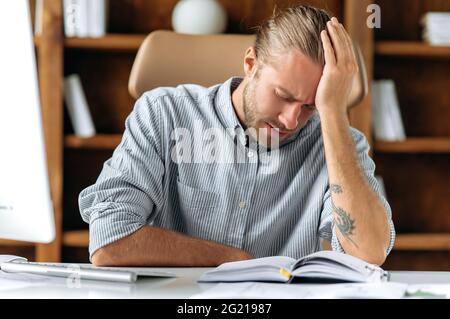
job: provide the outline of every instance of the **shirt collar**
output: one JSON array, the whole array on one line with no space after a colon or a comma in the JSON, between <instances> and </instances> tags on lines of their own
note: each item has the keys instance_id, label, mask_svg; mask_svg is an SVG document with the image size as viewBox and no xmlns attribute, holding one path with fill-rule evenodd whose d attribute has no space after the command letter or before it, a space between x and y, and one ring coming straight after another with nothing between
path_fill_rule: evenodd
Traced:
<instances>
[{"instance_id":1,"label":"shirt collar","mask_svg":"<svg viewBox=\"0 0 450 319\"><path fill-rule=\"evenodd\" d=\"M216 104L218 108L222 120L226 128L231 128L235 130L242 127L236 114L234 107L232 103L232 94L237 87L239 86L243 79L239 77L232 77L222 84L219 88L216 97Z\"/></svg>"}]
</instances>

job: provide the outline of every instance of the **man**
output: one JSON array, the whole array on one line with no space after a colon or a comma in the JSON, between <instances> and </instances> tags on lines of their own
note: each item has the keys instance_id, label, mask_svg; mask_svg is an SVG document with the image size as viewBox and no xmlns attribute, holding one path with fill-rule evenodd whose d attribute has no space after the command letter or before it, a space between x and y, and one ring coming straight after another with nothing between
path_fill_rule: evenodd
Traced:
<instances>
[{"instance_id":1,"label":"man","mask_svg":"<svg viewBox=\"0 0 450 319\"><path fill-rule=\"evenodd\" d=\"M330 240L334 250L347 253L381 266L392 247L395 235L389 204L382 196L374 175L375 165L368 155L368 143L362 134L348 125L347 102L357 69L357 64L350 37L336 18L331 19L326 12L309 6L298 6L277 13L258 30L255 46L247 49L244 60L245 78L233 78L222 84L209 88L192 85L157 89L144 94L127 120L123 140L105 165L97 183L80 193L80 208L83 219L90 224L90 251L92 263L102 266L213 266L226 262L273 255L285 255L298 258L321 249L321 239ZM223 133L212 134L213 128Z\"/></svg>"}]
</instances>

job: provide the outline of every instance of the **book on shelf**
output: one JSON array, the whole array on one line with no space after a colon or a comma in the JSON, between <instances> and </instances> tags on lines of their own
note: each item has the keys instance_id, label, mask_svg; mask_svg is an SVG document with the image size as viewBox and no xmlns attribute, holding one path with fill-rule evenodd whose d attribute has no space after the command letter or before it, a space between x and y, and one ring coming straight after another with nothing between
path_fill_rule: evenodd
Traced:
<instances>
[{"instance_id":1,"label":"book on shelf","mask_svg":"<svg viewBox=\"0 0 450 319\"><path fill-rule=\"evenodd\" d=\"M91 37L95 38L104 36L107 30L108 12L108 0L63 0L64 18L64 29L66 37Z\"/></svg>"},{"instance_id":2,"label":"book on shelf","mask_svg":"<svg viewBox=\"0 0 450 319\"><path fill-rule=\"evenodd\" d=\"M450 46L450 12L428 12L422 17L421 23L423 28L422 32L422 36L425 41L431 45L435 45Z\"/></svg>"},{"instance_id":3,"label":"book on shelf","mask_svg":"<svg viewBox=\"0 0 450 319\"><path fill-rule=\"evenodd\" d=\"M402 119L394 80L384 79L382 80L377 80L373 81L372 88L373 121L374 133L376 140L393 141L404 141L406 137L405 131Z\"/></svg>"},{"instance_id":4,"label":"book on shelf","mask_svg":"<svg viewBox=\"0 0 450 319\"><path fill-rule=\"evenodd\" d=\"M90 37L101 37L105 35L107 30L108 12L108 4L107 0L89 0L88 15L88 28Z\"/></svg>"},{"instance_id":5,"label":"book on shelf","mask_svg":"<svg viewBox=\"0 0 450 319\"><path fill-rule=\"evenodd\" d=\"M87 12L88 0L63 0L64 20L64 28L66 37L87 37L88 35Z\"/></svg>"},{"instance_id":6,"label":"book on shelf","mask_svg":"<svg viewBox=\"0 0 450 319\"><path fill-rule=\"evenodd\" d=\"M75 74L69 76L64 79L64 96L69 116L76 136L85 138L94 136L96 134L96 130L92 118L79 75Z\"/></svg>"},{"instance_id":7,"label":"book on shelf","mask_svg":"<svg viewBox=\"0 0 450 319\"><path fill-rule=\"evenodd\" d=\"M76 28L79 23L78 18L79 20L79 15L80 11L78 5L78 1L80 0L63 0L63 12L64 28L64 32L66 37L73 37L77 36L77 32Z\"/></svg>"},{"instance_id":8,"label":"book on shelf","mask_svg":"<svg viewBox=\"0 0 450 319\"><path fill-rule=\"evenodd\" d=\"M43 1L45 0L36 0L35 5L35 11L34 28L34 32L36 36L40 36L42 33L43 12Z\"/></svg>"},{"instance_id":9,"label":"book on shelf","mask_svg":"<svg viewBox=\"0 0 450 319\"><path fill-rule=\"evenodd\" d=\"M378 266L366 262L353 256L333 251L320 251L296 260L290 257L280 256L267 257L248 260L225 263L212 270L206 272L200 277L199 282L243 282L247 281L266 282L297 283L335 283L344 282L377 283L389 281L389 273Z\"/></svg>"}]
</instances>

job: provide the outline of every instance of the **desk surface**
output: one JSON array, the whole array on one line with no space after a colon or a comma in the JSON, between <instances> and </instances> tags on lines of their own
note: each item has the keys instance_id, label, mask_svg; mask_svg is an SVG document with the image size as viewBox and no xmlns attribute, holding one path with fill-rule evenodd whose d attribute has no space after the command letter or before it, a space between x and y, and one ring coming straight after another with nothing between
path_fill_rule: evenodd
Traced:
<instances>
[{"instance_id":1,"label":"desk surface","mask_svg":"<svg viewBox=\"0 0 450 319\"><path fill-rule=\"evenodd\" d=\"M0 298L55 298L57 299L66 298L70 299L87 298L129 298L138 299L142 298L181 299L185 299L190 297L212 287L215 284L200 284L196 281L203 273L212 268L147 268L156 271L168 271L176 274L177 278L155 278L139 279L135 284L125 284L104 282L86 281L82 281L79 287L69 287L65 278L51 278L46 283L41 286L33 286L14 290L0 291ZM450 272L419 272L391 271L391 281L396 282L412 284L450 284Z\"/></svg>"}]
</instances>

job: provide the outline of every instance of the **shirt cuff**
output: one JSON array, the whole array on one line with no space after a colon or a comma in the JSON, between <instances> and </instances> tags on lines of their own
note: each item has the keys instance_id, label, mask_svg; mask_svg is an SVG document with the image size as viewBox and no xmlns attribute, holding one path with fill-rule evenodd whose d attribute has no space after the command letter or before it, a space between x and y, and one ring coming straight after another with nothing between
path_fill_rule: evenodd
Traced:
<instances>
[{"instance_id":1,"label":"shirt cuff","mask_svg":"<svg viewBox=\"0 0 450 319\"><path fill-rule=\"evenodd\" d=\"M91 258L95 251L107 245L130 235L143 227L145 223L141 221L139 217L132 213L120 211L121 212L116 211L107 213L98 211L93 213L92 212L89 230L89 257L91 262L92 262Z\"/></svg>"}]
</instances>

